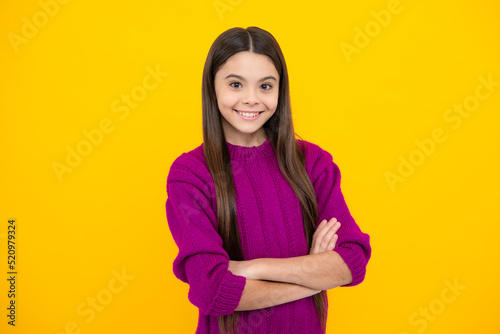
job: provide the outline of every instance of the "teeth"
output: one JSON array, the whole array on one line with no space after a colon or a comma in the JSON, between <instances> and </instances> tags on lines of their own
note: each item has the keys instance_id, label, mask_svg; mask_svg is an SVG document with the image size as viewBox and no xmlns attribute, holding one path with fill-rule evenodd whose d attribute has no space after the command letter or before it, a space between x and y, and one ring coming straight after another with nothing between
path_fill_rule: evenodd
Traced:
<instances>
[{"instance_id":1,"label":"teeth","mask_svg":"<svg viewBox=\"0 0 500 334\"><path fill-rule=\"evenodd\" d=\"M246 117L253 117L258 115L259 113L260 112L254 113L246 113L238 111L238 113Z\"/></svg>"}]
</instances>

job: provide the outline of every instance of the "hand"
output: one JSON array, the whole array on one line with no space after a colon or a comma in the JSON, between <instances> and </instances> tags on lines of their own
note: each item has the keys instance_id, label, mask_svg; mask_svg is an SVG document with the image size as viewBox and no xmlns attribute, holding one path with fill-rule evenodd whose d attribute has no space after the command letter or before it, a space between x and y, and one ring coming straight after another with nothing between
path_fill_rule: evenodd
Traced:
<instances>
[{"instance_id":1,"label":"hand","mask_svg":"<svg viewBox=\"0 0 500 334\"><path fill-rule=\"evenodd\" d=\"M338 238L337 232L341 225L336 219L334 216L328 223L325 218L318 226L313 236L312 244L309 255L314 254L321 253L327 251L333 251L336 245Z\"/></svg>"}]
</instances>

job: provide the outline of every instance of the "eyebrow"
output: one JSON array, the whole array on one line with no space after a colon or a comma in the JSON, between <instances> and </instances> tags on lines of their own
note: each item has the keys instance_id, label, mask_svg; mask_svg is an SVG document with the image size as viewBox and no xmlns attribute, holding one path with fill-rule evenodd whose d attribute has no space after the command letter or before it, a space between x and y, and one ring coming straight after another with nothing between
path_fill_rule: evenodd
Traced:
<instances>
[{"instance_id":1,"label":"eyebrow","mask_svg":"<svg viewBox=\"0 0 500 334\"><path fill-rule=\"evenodd\" d=\"M236 74L230 74L226 76L225 79L227 79L231 77L233 77L243 81L247 81L241 76ZM267 76L257 81L260 82L270 79L277 81L277 79L273 76Z\"/></svg>"}]
</instances>

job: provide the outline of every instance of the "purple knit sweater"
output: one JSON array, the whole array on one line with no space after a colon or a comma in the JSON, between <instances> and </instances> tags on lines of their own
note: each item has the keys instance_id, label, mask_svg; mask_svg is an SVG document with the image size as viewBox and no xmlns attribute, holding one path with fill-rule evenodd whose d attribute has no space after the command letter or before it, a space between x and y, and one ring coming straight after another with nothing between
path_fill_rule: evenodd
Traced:
<instances>
[{"instance_id":1,"label":"purple knit sweater","mask_svg":"<svg viewBox=\"0 0 500 334\"><path fill-rule=\"evenodd\" d=\"M169 227L179 251L173 263L173 272L178 279L189 284L188 300L199 309L197 333L219 333L217 316L232 314L238 305L246 282L245 277L232 274L228 269L229 258L222 246L222 240L217 232L215 187L205 162L202 145L189 152L181 154L172 164L167 179L167 189L166 214ZM272 144L268 138L262 145L251 147L239 146L227 143L230 154L235 187L235 197L237 216L244 259L267 258L282 258L302 256L309 253L303 228L301 203L292 189L280 172ZM367 264L371 255L370 236L361 231L349 212L340 189L340 171L329 153L315 144L297 139L298 145L305 144L306 151L305 158L306 170L314 187L319 209L319 221L336 217L342 225L337 233L338 239L335 249L351 270L353 282L344 286L355 286L363 281ZM313 296L287 303L262 309L239 312L240 334L253 333L321 333L314 306Z\"/></svg>"}]
</instances>

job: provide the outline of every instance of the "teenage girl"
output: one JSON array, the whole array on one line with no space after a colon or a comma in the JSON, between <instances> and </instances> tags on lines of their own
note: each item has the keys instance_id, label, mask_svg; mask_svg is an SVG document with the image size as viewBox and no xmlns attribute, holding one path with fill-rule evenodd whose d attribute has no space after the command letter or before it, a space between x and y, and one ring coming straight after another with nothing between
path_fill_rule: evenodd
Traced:
<instances>
[{"instance_id":1,"label":"teenage girl","mask_svg":"<svg viewBox=\"0 0 500 334\"><path fill-rule=\"evenodd\" d=\"M290 104L288 72L283 54L275 38L268 32L256 27L229 29L216 38L208 53L202 78L203 144L179 156L172 164L167 179L166 211L169 228L179 250L173 264L173 271L176 277L189 285L188 300L199 309L197 333L325 333L328 304L326 290L357 285L363 281L371 252L369 235L362 232L349 212L340 188L340 172L331 155L317 145L295 137Z\"/></svg>"}]
</instances>

